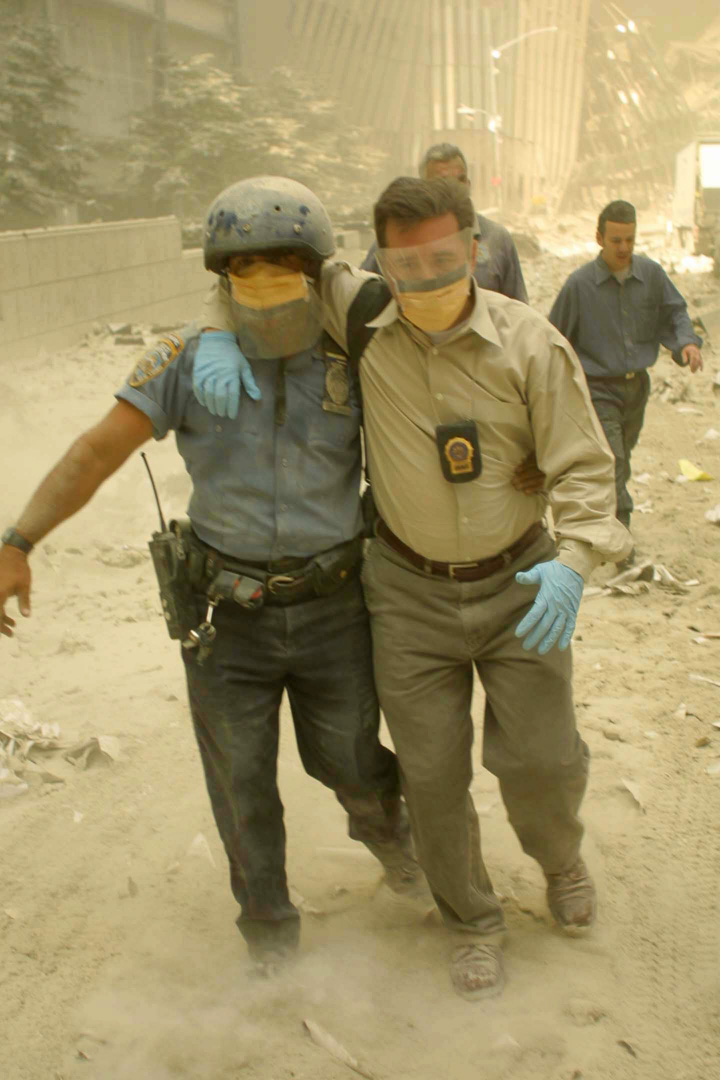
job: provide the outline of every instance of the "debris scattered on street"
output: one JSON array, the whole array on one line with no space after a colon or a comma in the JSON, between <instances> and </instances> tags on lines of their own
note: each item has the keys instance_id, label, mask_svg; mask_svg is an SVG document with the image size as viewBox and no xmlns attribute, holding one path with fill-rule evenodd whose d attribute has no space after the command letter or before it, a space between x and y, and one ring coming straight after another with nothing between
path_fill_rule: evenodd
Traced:
<instances>
[{"instance_id":1,"label":"debris scattered on street","mask_svg":"<svg viewBox=\"0 0 720 1080\"><path fill-rule=\"evenodd\" d=\"M187 856L198 857L204 859L215 869L216 863L208 842L204 834L200 831L194 838L190 844L186 852Z\"/></svg>"},{"instance_id":2,"label":"debris scattered on street","mask_svg":"<svg viewBox=\"0 0 720 1080\"><path fill-rule=\"evenodd\" d=\"M66 750L63 756L67 761L83 770L88 768L91 764L108 759L115 761L122 758L119 740L113 736L99 735L82 740Z\"/></svg>"},{"instance_id":3,"label":"debris scattered on street","mask_svg":"<svg viewBox=\"0 0 720 1080\"><path fill-rule=\"evenodd\" d=\"M337 1040L318 1024L311 1020L305 1018L302 1023L314 1043L325 1050L336 1060L345 1065L350 1069L367 1080L375 1080L373 1074L363 1068L360 1064Z\"/></svg>"},{"instance_id":4,"label":"debris scattered on street","mask_svg":"<svg viewBox=\"0 0 720 1080\"><path fill-rule=\"evenodd\" d=\"M706 683L712 685L716 687L720 687L720 681L709 678L698 674L690 673L688 677L690 681L697 682Z\"/></svg>"},{"instance_id":5,"label":"debris scattered on street","mask_svg":"<svg viewBox=\"0 0 720 1080\"><path fill-rule=\"evenodd\" d=\"M714 478L701 468L687 459L682 458L677 461L682 474L690 481L709 481Z\"/></svg>"},{"instance_id":6,"label":"debris scattered on street","mask_svg":"<svg viewBox=\"0 0 720 1080\"><path fill-rule=\"evenodd\" d=\"M642 799L639 785L622 777L621 783L623 788L629 792L638 807L642 813L646 813L646 808Z\"/></svg>"}]
</instances>

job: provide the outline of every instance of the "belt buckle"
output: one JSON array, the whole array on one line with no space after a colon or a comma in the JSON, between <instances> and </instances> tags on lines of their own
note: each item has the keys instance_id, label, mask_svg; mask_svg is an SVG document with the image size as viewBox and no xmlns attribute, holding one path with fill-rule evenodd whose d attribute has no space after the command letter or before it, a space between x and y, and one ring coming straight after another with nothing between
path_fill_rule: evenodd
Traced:
<instances>
[{"instance_id":1,"label":"belt buckle","mask_svg":"<svg viewBox=\"0 0 720 1080\"><path fill-rule=\"evenodd\" d=\"M448 563L448 575L450 579L458 580L455 575L455 571L459 569L476 569L478 564L476 560L471 562L457 563Z\"/></svg>"},{"instance_id":2,"label":"belt buckle","mask_svg":"<svg viewBox=\"0 0 720 1080\"><path fill-rule=\"evenodd\" d=\"M636 372L632 371L634 372L627 372L625 375L625 379L628 380L635 378Z\"/></svg>"},{"instance_id":3,"label":"belt buckle","mask_svg":"<svg viewBox=\"0 0 720 1080\"><path fill-rule=\"evenodd\" d=\"M304 581L303 577L294 577L287 575L273 575L268 577L266 585L269 592L278 595L278 590L291 589L295 585Z\"/></svg>"}]
</instances>

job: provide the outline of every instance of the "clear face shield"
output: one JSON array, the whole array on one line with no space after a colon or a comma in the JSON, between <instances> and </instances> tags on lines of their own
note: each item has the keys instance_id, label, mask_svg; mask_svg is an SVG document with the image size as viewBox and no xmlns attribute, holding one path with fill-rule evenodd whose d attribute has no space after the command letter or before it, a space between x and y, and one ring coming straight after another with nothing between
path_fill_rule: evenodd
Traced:
<instances>
[{"instance_id":1,"label":"clear face shield","mask_svg":"<svg viewBox=\"0 0 720 1080\"><path fill-rule=\"evenodd\" d=\"M405 317L416 326L429 333L440 332L451 327L458 318L467 302L473 263L474 229L468 227L446 237L410 247L398 247L378 249L377 258L383 275L390 286L394 296Z\"/></svg>"},{"instance_id":2,"label":"clear face shield","mask_svg":"<svg viewBox=\"0 0 720 1080\"><path fill-rule=\"evenodd\" d=\"M232 273L229 269L225 278L230 300L231 315L241 350L249 359L273 359L305 351L316 343L322 330L320 302L310 279L301 271L276 263L257 261Z\"/></svg>"}]
</instances>

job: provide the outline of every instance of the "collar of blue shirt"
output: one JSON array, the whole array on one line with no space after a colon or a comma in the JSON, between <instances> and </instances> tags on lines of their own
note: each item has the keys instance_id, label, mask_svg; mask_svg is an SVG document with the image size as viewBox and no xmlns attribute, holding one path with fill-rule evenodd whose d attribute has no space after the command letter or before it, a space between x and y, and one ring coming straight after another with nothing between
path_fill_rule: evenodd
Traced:
<instances>
[{"instance_id":1,"label":"collar of blue shirt","mask_svg":"<svg viewBox=\"0 0 720 1080\"><path fill-rule=\"evenodd\" d=\"M600 252L595 260L595 272L594 277L596 285L600 285L614 275L603 258ZM638 256L634 254L631 258L631 265L628 277L634 277L643 282L646 280L646 274L642 259Z\"/></svg>"}]
</instances>

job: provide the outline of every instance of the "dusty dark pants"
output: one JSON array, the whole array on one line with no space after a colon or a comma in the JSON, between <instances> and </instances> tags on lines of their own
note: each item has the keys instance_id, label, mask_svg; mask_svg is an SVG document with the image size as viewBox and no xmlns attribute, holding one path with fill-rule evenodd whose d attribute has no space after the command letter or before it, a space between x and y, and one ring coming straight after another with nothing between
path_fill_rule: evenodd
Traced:
<instances>
[{"instance_id":1,"label":"dusty dark pants","mask_svg":"<svg viewBox=\"0 0 720 1080\"><path fill-rule=\"evenodd\" d=\"M629 526L634 503L627 486L631 473L630 460L632 451L637 443L643 423L645 409L650 391L650 378L647 370L635 373L633 378L604 378L586 377L593 404L615 459L615 477L617 504L616 516L625 526Z\"/></svg>"},{"instance_id":2,"label":"dusty dark pants","mask_svg":"<svg viewBox=\"0 0 720 1080\"><path fill-rule=\"evenodd\" d=\"M350 837L363 841L386 866L402 859L409 846L409 829L400 796L396 757L378 741L379 711L374 685L369 624L359 582L354 580L334 594L287 606L268 606L251 613L228 601L220 604L213 619L218 632L211 656L200 666L195 653L184 651L190 706L214 816L229 859L231 887L242 910L237 923L252 952L294 946L299 938L299 914L289 898L285 867L285 830L276 774L279 733L279 710L283 691L287 689L301 759L308 774L332 789L348 813Z\"/></svg>"}]
</instances>

